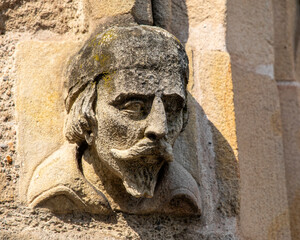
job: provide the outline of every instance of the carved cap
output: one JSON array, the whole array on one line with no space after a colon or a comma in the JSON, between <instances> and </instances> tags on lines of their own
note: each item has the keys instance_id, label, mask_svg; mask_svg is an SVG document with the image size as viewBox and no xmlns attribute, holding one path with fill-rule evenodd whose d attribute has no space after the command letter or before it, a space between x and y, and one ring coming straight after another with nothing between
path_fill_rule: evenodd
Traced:
<instances>
[{"instance_id":1,"label":"carved cap","mask_svg":"<svg viewBox=\"0 0 300 240\"><path fill-rule=\"evenodd\" d=\"M180 73L183 81L187 84L188 78L188 60L184 48L178 39L165 30L157 27L149 26L144 26L134 25L136 26L120 27L114 26L103 31L88 40L81 49L71 60L66 71L67 77L66 88L68 93L65 102L67 112L69 112L74 102L80 93L85 89L88 84L93 84L99 76L114 73L115 71L127 69L147 69L159 72L161 71L169 75Z\"/></svg>"}]
</instances>

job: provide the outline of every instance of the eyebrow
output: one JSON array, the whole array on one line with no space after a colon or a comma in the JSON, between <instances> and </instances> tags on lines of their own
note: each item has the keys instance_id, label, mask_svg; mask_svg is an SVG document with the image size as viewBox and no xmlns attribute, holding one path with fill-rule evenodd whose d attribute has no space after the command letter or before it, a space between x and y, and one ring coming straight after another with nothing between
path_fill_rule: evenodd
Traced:
<instances>
[{"instance_id":1,"label":"eyebrow","mask_svg":"<svg viewBox=\"0 0 300 240\"><path fill-rule=\"evenodd\" d=\"M184 102L186 102L186 98L184 95L184 97L181 95L177 93L173 93L169 94L163 94L162 98L166 97L170 97L177 98L183 101Z\"/></svg>"},{"instance_id":2,"label":"eyebrow","mask_svg":"<svg viewBox=\"0 0 300 240\"><path fill-rule=\"evenodd\" d=\"M135 99L133 98L140 99L144 100L150 97L154 97L154 94L148 95L137 93L121 93L118 95L114 98L113 97L112 101L109 103L114 104L120 103L129 99Z\"/></svg>"},{"instance_id":3,"label":"eyebrow","mask_svg":"<svg viewBox=\"0 0 300 240\"><path fill-rule=\"evenodd\" d=\"M130 99L134 99L145 100L149 98L154 98L155 96L155 94L149 94L131 93L121 93L115 97L110 103L113 104L117 104ZM186 97L184 97L181 95L177 93L172 93L170 94L164 94L163 93L162 98L167 97L175 97L180 99L184 102L186 101Z\"/></svg>"}]
</instances>

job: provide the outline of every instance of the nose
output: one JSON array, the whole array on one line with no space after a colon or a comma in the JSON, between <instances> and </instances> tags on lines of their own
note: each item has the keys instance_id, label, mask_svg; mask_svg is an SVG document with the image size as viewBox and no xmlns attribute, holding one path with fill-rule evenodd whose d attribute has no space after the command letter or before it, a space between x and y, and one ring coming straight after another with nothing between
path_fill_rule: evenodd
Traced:
<instances>
[{"instance_id":1,"label":"nose","mask_svg":"<svg viewBox=\"0 0 300 240\"><path fill-rule=\"evenodd\" d=\"M145 132L145 136L150 139L152 140L156 140L161 139L167 135L168 131L166 114L163 102L162 102L161 98L156 96L153 101L151 111L148 117L147 122L147 126Z\"/></svg>"}]
</instances>

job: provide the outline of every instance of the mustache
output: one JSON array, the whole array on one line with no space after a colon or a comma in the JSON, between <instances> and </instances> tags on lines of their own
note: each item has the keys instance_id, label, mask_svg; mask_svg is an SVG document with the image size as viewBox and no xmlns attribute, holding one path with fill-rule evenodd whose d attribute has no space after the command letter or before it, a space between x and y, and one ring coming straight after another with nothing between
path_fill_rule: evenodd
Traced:
<instances>
[{"instance_id":1,"label":"mustache","mask_svg":"<svg viewBox=\"0 0 300 240\"><path fill-rule=\"evenodd\" d=\"M128 160L135 160L140 157L145 157L149 156L162 157L168 162L172 162L174 158L173 153L173 149L171 145L164 140L161 139L156 141L153 141L147 138L144 138L138 142L133 146L128 149L125 150L111 149L111 152L114 158L125 161Z\"/></svg>"}]
</instances>

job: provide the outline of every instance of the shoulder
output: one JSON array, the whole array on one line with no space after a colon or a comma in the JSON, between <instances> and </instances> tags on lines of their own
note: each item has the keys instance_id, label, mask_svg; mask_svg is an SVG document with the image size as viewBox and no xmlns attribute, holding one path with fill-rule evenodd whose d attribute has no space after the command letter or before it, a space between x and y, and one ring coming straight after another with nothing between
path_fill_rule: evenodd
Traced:
<instances>
[{"instance_id":1,"label":"shoulder","mask_svg":"<svg viewBox=\"0 0 300 240\"><path fill-rule=\"evenodd\" d=\"M66 203L62 205L68 205L68 209L69 207L77 203L74 203L74 196L76 200L76 196L69 186L71 180L73 176L77 174L76 157L76 146L69 144L64 144L62 147L53 153L48 157L39 165L36 168L32 176L29 186L27 194L27 199L30 207L36 207L47 206L51 209L54 208L47 205L57 205L58 200L61 206L61 203Z\"/></svg>"},{"instance_id":2,"label":"shoulder","mask_svg":"<svg viewBox=\"0 0 300 240\"><path fill-rule=\"evenodd\" d=\"M139 214L150 213L163 213L175 215L201 215L201 209L202 204L200 194L199 187L197 183L191 174L180 164L174 161L166 165L161 173L161 178L157 186L154 197L150 199L146 199L140 203L140 204L136 209L135 213Z\"/></svg>"},{"instance_id":3,"label":"shoulder","mask_svg":"<svg viewBox=\"0 0 300 240\"><path fill-rule=\"evenodd\" d=\"M191 174L180 164L175 162L172 162L165 168L164 173L164 181L160 187L158 194L163 196L159 197L164 199L162 210L164 212L168 212L177 215L200 215L201 213L202 203L198 184Z\"/></svg>"},{"instance_id":4,"label":"shoulder","mask_svg":"<svg viewBox=\"0 0 300 240\"><path fill-rule=\"evenodd\" d=\"M40 207L47 208L54 212L61 213L65 213L75 211L80 211L96 213L105 213L109 211L110 207L104 195L98 192L88 183L79 170L78 163L76 159L77 149L76 145L66 143L59 149L47 158L35 169L30 182L27 194L27 198L30 208Z\"/></svg>"}]
</instances>

